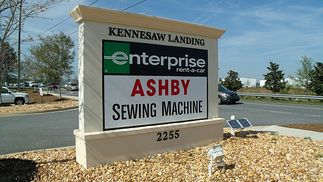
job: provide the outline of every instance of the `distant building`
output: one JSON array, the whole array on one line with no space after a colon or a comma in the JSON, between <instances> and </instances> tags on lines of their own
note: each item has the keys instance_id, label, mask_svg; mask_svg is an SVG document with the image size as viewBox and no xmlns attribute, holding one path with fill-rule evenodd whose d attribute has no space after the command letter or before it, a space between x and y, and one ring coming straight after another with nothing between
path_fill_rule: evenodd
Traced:
<instances>
[{"instance_id":1,"label":"distant building","mask_svg":"<svg viewBox=\"0 0 323 182\"><path fill-rule=\"evenodd\" d=\"M266 80L259 80L259 86L262 87L265 85Z\"/></svg>"},{"instance_id":2,"label":"distant building","mask_svg":"<svg viewBox=\"0 0 323 182\"><path fill-rule=\"evenodd\" d=\"M256 87L257 80L254 78L240 78L241 83L242 81L243 87Z\"/></svg>"},{"instance_id":3,"label":"distant building","mask_svg":"<svg viewBox=\"0 0 323 182\"><path fill-rule=\"evenodd\" d=\"M285 81L287 81L287 85L294 85L295 86L297 84L293 79L289 78L285 78Z\"/></svg>"},{"instance_id":4,"label":"distant building","mask_svg":"<svg viewBox=\"0 0 323 182\"><path fill-rule=\"evenodd\" d=\"M254 78L239 78L241 82L243 85L243 87L256 87L257 85L257 80ZM225 79L220 79L223 81L225 81Z\"/></svg>"},{"instance_id":5,"label":"distant building","mask_svg":"<svg viewBox=\"0 0 323 182\"><path fill-rule=\"evenodd\" d=\"M285 81L287 81L287 85L297 86L296 85L297 83L292 79L290 78L285 78ZM265 85L266 80L259 80L259 84L261 88L262 87ZM301 88L303 88L302 86Z\"/></svg>"}]
</instances>

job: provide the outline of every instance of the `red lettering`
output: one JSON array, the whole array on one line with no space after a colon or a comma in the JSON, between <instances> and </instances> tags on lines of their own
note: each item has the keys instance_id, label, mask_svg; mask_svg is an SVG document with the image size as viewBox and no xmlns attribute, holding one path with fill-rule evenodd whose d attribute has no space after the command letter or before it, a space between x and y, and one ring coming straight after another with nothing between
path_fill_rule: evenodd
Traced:
<instances>
[{"instance_id":1,"label":"red lettering","mask_svg":"<svg viewBox=\"0 0 323 182\"><path fill-rule=\"evenodd\" d=\"M171 95L178 95L180 93L179 82L178 80L171 80Z\"/></svg>"},{"instance_id":2,"label":"red lettering","mask_svg":"<svg viewBox=\"0 0 323 182\"><path fill-rule=\"evenodd\" d=\"M140 96L144 96L144 92L140 81L139 79L136 79L133 89L131 95L131 97L133 97L137 94L140 94Z\"/></svg>"},{"instance_id":3,"label":"red lettering","mask_svg":"<svg viewBox=\"0 0 323 182\"><path fill-rule=\"evenodd\" d=\"M168 80L165 80L165 85L162 85L162 81L163 80L159 79L159 96L163 95L162 94L162 90L165 90L165 95L168 95Z\"/></svg>"},{"instance_id":4,"label":"red lettering","mask_svg":"<svg viewBox=\"0 0 323 182\"><path fill-rule=\"evenodd\" d=\"M171 91L171 95L179 95L181 91L182 87L181 89L180 84L182 84L182 85L184 92L183 94L186 95L188 94L188 88L190 81L191 80L181 80L181 83L179 81L174 79L170 81L170 85L169 85L169 81L168 79L162 80L164 79L159 79L158 82L158 95L161 96L164 94L166 96L170 95L169 94L169 88L170 86ZM152 79L147 80L146 86L147 84L147 88L144 92L140 79L136 79L133 88L131 95L132 98L138 94L141 96L145 96L145 91L148 96L152 96L156 95L157 90L156 85L156 80Z\"/></svg>"},{"instance_id":5,"label":"red lettering","mask_svg":"<svg viewBox=\"0 0 323 182\"><path fill-rule=\"evenodd\" d=\"M147 87L151 90L148 90L146 91L148 96L154 96L156 92L156 90L154 86L152 85L157 83L154 81L156 80L150 79L147 81Z\"/></svg>"},{"instance_id":6,"label":"red lettering","mask_svg":"<svg viewBox=\"0 0 323 182\"><path fill-rule=\"evenodd\" d=\"M187 95L187 90L190 80L188 80L187 79L186 84L184 80L181 80L182 86L183 84L184 91L184 95Z\"/></svg>"}]
</instances>

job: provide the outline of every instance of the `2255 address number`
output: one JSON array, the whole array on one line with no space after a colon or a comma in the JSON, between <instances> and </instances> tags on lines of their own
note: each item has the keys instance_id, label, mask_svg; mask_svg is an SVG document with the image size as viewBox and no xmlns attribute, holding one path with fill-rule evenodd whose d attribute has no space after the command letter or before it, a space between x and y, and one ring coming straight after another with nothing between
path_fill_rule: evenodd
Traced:
<instances>
[{"instance_id":1,"label":"2255 address number","mask_svg":"<svg viewBox=\"0 0 323 182\"><path fill-rule=\"evenodd\" d=\"M176 131L171 131L167 132L167 131L160 133L162 132L158 132L157 134L158 138L157 141L162 141L175 139L179 138L179 130L174 130Z\"/></svg>"}]
</instances>

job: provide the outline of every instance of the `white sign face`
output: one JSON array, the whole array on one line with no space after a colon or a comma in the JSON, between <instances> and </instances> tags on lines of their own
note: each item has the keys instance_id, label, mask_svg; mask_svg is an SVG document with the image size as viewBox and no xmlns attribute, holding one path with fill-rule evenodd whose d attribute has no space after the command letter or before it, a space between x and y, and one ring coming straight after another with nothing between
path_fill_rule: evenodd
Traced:
<instances>
[{"instance_id":1,"label":"white sign face","mask_svg":"<svg viewBox=\"0 0 323 182\"><path fill-rule=\"evenodd\" d=\"M207 79L204 77L188 77L166 76L132 76L106 75L104 81L105 90L104 97L109 99L105 99L105 126L108 128L117 128L139 126L191 120L196 119L207 118L207 92L201 92L202 88L207 88Z\"/></svg>"},{"instance_id":2,"label":"white sign face","mask_svg":"<svg viewBox=\"0 0 323 182\"><path fill-rule=\"evenodd\" d=\"M208 63L207 56L207 50L139 43L110 41L103 40L103 86L104 130L127 128L160 124L190 121L190 120L207 119L208 104L207 81L207 67Z\"/></svg>"}]
</instances>

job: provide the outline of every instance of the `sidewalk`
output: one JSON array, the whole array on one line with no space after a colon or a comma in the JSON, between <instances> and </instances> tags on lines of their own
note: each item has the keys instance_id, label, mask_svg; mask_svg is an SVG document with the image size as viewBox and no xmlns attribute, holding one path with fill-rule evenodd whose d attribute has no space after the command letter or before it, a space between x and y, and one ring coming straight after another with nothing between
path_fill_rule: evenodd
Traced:
<instances>
[{"instance_id":1,"label":"sidewalk","mask_svg":"<svg viewBox=\"0 0 323 182\"><path fill-rule=\"evenodd\" d=\"M72 96L64 94L61 94L62 97L68 98L76 100L80 99L77 97L79 96ZM50 94L55 96L59 96L59 94L52 92L50 92Z\"/></svg>"},{"instance_id":2,"label":"sidewalk","mask_svg":"<svg viewBox=\"0 0 323 182\"><path fill-rule=\"evenodd\" d=\"M292 128L282 127L277 125L274 125L270 126L255 126L247 128L245 129L257 131L262 131L278 133L280 135L291 136L303 138L307 137L308 138L323 141L323 132L318 132L306 130L296 129Z\"/></svg>"}]
</instances>

